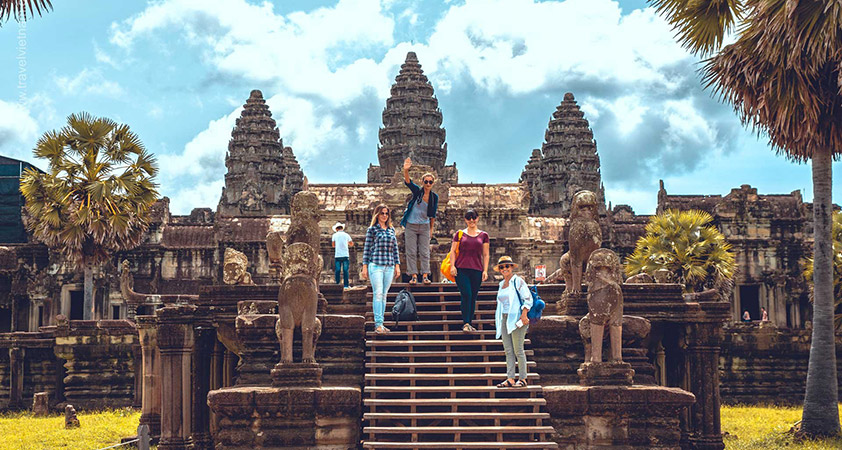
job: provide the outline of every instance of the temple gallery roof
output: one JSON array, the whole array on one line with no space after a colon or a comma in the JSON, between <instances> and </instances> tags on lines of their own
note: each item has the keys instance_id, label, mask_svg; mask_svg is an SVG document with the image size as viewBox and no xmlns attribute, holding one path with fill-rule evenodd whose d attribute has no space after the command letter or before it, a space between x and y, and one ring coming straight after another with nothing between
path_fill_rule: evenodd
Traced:
<instances>
[{"instance_id":1,"label":"temple gallery roof","mask_svg":"<svg viewBox=\"0 0 842 450\"><path fill-rule=\"evenodd\" d=\"M526 207L525 200L526 190L522 184L518 183L509 184L461 184L450 186L446 205L440 205L440 209L462 209L470 207L481 207L485 209L508 209L517 210ZM316 194L322 208L327 211L339 211L366 210L384 200L385 191L391 185L377 184L310 184L308 189ZM404 188L408 195L409 190Z\"/></svg>"}]
</instances>

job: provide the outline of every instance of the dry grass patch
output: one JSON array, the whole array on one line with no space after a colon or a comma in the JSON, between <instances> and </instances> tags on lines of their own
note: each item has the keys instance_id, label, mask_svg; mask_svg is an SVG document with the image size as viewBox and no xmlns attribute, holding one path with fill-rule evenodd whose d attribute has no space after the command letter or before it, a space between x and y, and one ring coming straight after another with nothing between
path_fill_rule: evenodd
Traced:
<instances>
[{"instance_id":1,"label":"dry grass patch","mask_svg":"<svg viewBox=\"0 0 842 450\"><path fill-rule=\"evenodd\" d=\"M140 412L133 409L120 409L94 412L78 412L81 428L64 429L64 414L36 418L29 412L6 413L0 415L0 450L45 450L49 449L86 450L98 449L119 443L121 438L134 435L137 429Z\"/></svg>"},{"instance_id":2,"label":"dry grass patch","mask_svg":"<svg viewBox=\"0 0 842 450\"><path fill-rule=\"evenodd\" d=\"M738 406L722 406L721 411L722 432L727 433L724 438L726 450L768 449L805 450L837 450L842 448L842 437L820 440L796 440L789 431L792 426L801 420L802 408L798 407L772 406Z\"/></svg>"}]
</instances>

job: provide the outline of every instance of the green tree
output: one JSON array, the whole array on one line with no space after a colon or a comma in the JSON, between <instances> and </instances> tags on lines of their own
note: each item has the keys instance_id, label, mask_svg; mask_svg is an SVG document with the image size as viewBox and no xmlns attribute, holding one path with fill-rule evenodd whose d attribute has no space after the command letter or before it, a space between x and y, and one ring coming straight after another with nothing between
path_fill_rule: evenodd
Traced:
<instances>
[{"instance_id":1,"label":"green tree","mask_svg":"<svg viewBox=\"0 0 842 450\"><path fill-rule=\"evenodd\" d=\"M834 309L836 313L834 317L834 324L837 330L842 330L842 312L839 311L842 304L842 212L835 212L833 215L832 234L833 246L834 288ZM804 277L808 280L812 280L813 274L813 258L806 258L805 264Z\"/></svg>"},{"instance_id":2,"label":"green tree","mask_svg":"<svg viewBox=\"0 0 842 450\"><path fill-rule=\"evenodd\" d=\"M653 274L657 269L667 269L675 275L676 282L684 284L686 292L700 292L705 289L729 286L736 267L734 255L730 251L731 246L714 226L710 225L712 217L704 211L694 210L684 211L668 210L651 218L645 229L646 234L637 241L634 252L626 258L625 269L628 275L643 273Z\"/></svg>"},{"instance_id":3,"label":"green tree","mask_svg":"<svg viewBox=\"0 0 842 450\"><path fill-rule=\"evenodd\" d=\"M833 317L833 276L831 228L831 163L842 151L842 12L842 0L649 0L675 28L679 42L694 53L707 56L702 69L704 83L733 107L743 123L751 126L758 134L768 138L772 147L796 162L812 161L814 228L814 291L813 326L802 425L802 430L809 436L837 435L840 431ZM723 46L725 36L733 36L735 42Z\"/></svg>"},{"instance_id":4,"label":"green tree","mask_svg":"<svg viewBox=\"0 0 842 450\"><path fill-rule=\"evenodd\" d=\"M21 179L21 190L26 202L26 226L36 239L61 252L71 262L82 266L84 273L84 319L93 319L93 267L106 260L112 252L131 249L140 243L148 226L149 208L159 197L154 179L157 169L154 157L147 152L139 138L127 126L108 119L95 117L87 113L69 115L67 125L60 130L46 132L39 140L34 151L36 157L49 161L49 170L45 173L28 168Z\"/></svg>"},{"instance_id":5,"label":"green tree","mask_svg":"<svg viewBox=\"0 0 842 450\"><path fill-rule=\"evenodd\" d=\"M42 10L46 11L52 9L51 0L0 0L0 26L11 18L13 18L17 21L26 21L28 17L34 16L36 12L40 17Z\"/></svg>"}]
</instances>

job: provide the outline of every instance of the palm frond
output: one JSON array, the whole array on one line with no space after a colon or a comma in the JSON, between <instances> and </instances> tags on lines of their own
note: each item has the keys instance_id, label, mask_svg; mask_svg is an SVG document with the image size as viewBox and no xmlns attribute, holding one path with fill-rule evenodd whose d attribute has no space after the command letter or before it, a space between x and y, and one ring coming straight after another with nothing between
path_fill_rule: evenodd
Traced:
<instances>
[{"instance_id":1,"label":"palm frond","mask_svg":"<svg viewBox=\"0 0 842 450\"><path fill-rule=\"evenodd\" d=\"M42 10L45 12L52 9L52 5L50 0L0 0L0 26L11 18L19 22L24 21L33 16L37 13L40 17L42 14Z\"/></svg>"}]
</instances>

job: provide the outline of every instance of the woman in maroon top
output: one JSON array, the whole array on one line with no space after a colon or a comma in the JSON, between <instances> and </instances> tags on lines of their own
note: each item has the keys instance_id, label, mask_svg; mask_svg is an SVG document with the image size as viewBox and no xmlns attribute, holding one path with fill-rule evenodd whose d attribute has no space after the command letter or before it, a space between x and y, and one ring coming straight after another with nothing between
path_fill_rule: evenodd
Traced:
<instances>
[{"instance_id":1,"label":"woman in maroon top","mask_svg":"<svg viewBox=\"0 0 842 450\"><path fill-rule=\"evenodd\" d=\"M477 330L471 324L474 314L476 300L481 283L489 278L487 271L489 260L489 237L487 233L478 229L477 225L478 215L474 210L468 209L464 215L467 227L462 231L461 241L459 237L459 232L455 233L450 252L450 260L455 262L451 268L451 273L455 278L461 297L461 311L464 324L462 330L466 332L472 332ZM453 256L458 245L458 257Z\"/></svg>"}]
</instances>

